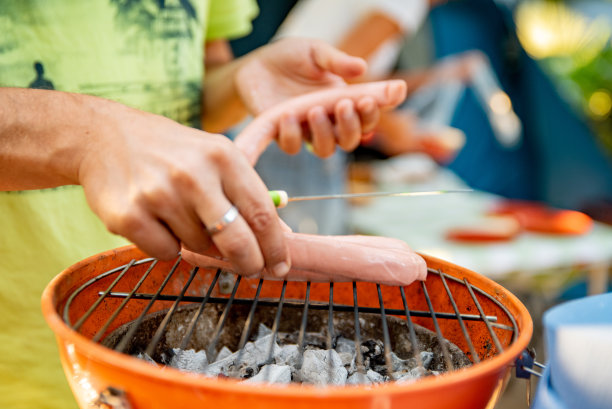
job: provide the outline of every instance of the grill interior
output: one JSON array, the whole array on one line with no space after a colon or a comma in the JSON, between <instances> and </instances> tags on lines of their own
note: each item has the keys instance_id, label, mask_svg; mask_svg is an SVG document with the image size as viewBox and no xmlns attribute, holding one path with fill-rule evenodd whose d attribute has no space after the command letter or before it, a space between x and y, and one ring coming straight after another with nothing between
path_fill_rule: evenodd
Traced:
<instances>
[{"instance_id":1,"label":"grill interior","mask_svg":"<svg viewBox=\"0 0 612 409\"><path fill-rule=\"evenodd\" d=\"M156 359L170 347L204 349L211 360L223 344L241 351L259 322L270 325L274 340L281 331L299 330L296 342L302 355L305 347L305 334L312 328L322 330L329 350L333 347L335 336L340 333L355 340L356 347L369 337L383 340L386 365L390 367L391 350L405 358L413 357L420 364L420 345L427 345L440 357L437 366L447 371L457 370L465 356L474 364L502 353L518 337L518 327L513 316L497 298L474 285L466 278L461 279L436 269L429 269L427 280L404 287L394 287L361 282L314 283L249 279L215 270L190 266L179 258L171 263L145 258L102 272L83 284L71 289L63 308L63 320L73 329L95 342L125 354L143 352ZM356 357L358 365L364 358L358 353ZM266 360L272 361L272 347Z\"/></svg>"}]
</instances>

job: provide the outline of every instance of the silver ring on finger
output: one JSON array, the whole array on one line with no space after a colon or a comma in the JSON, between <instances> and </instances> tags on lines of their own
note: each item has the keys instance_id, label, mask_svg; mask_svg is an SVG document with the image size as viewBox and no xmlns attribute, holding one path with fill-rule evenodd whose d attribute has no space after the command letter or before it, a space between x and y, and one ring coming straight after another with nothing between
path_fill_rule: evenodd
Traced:
<instances>
[{"instance_id":1,"label":"silver ring on finger","mask_svg":"<svg viewBox=\"0 0 612 409\"><path fill-rule=\"evenodd\" d=\"M232 205L228 211L217 221L207 228L208 232L211 236L222 231L231 223L236 220L239 213L237 208Z\"/></svg>"}]
</instances>

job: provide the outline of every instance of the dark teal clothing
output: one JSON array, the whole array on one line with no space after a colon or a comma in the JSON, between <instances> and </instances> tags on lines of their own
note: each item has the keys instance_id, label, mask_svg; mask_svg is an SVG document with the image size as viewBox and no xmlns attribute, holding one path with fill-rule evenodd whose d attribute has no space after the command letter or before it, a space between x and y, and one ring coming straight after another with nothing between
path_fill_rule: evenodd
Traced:
<instances>
[{"instance_id":1,"label":"dark teal clothing","mask_svg":"<svg viewBox=\"0 0 612 409\"><path fill-rule=\"evenodd\" d=\"M481 50L488 56L504 90L509 94L516 112L523 124L522 145L515 149L505 149L496 142L483 111L470 91L466 93L458 107L451 125L463 130L467 136L466 145L449 167L473 187L513 198L538 199L558 207L582 209L589 203L612 200L612 160L597 143L582 114L562 98L550 77L546 75L539 63L531 59L521 48L516 36L511 10L491 0L455 0L433 10L430 15L434 30L435 56L439 58L473 49Z\"/></svg>"}]
</instances>

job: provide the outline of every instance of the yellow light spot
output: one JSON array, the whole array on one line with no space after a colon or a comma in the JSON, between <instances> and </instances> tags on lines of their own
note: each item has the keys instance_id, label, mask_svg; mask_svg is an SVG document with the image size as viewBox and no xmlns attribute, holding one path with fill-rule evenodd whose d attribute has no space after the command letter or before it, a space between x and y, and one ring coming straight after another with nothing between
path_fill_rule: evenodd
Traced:
<instances>
[{"instance_id":1,"label":"yellow light spot","mask_svg":"<svg viewBox=\"0 0 612 409\"><path fill-rule=\"evenodd\" d=\"M508 114L512 109L512 105L511 101L509 97L506 93L502 91L498 91L492 95L489 101L489 105L491 109L495 114L500 115Z\"/></svg>"},{"instance_id":2,"label":"yellow light spot","mask_svg":"<svg viewBox=\"0 0 612 409\"><path fill-rule=\"evenodd\" d=\"M604 117L608 115L612 109L612 99L608 91L602 90L598 90L593 93L590 97L588 103L589 109L591 113L598 117Z\"/></svg>"},{"instance_id":3,"label":"yellow light spot","mask_svg":"<svg viewBox=\"0 0 612 409\"><path fill-rule=\"evenodd\" d=\"M532 43L532 49L535 54L542 55L546 55L547 52L555 46L555 37L551 27L548 27L538 22L533 24L532 26L528 28L528 34L530 39Z\"/></svg>"},{"instance_id":4,"label":"yellow light spot","mask_svg":"<svg viewBox=\"0 0 612 409\"><path fill-rule=\"evenodd\" d=\"M597 18L591 21L572 9L558 2L538 1L521 2L516 12L517 34L520 41L525 50L533 57L539 59L556 56L570 56L584 64L592 60L607 44L610 34L610 24L602 18Z\"/></svg>"}]
</instances>

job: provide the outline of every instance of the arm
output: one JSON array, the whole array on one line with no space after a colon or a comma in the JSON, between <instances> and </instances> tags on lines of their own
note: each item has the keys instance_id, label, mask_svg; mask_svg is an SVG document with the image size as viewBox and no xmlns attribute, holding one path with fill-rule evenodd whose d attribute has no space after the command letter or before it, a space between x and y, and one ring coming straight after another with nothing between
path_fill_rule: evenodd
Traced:
<instances>
[{"instance_id":1,"label":"arm","mask_svg":"<svg viewBox=\"0 0 612 409\"><path fill-rule=\"evenodd\" d=\"M275 115L266 116L275 120L266 127L275 131L270 140L276 139L283 150L291 154L297 153L303 140L313 140L314 153L326 158L334 152L336 143L345 150L353 150L359 143L362 135L372 131L379 118L381 109L399 104L402 100L379 100L376 95L385 92L388 83L379 83L372 87L352 89L346 86L345 79L359 76L366 70L364 60L348 55L321 41L301 39L287 39L265 46L244 57L213 69L207 77L204 122L211 129L220 129L243 114L245 109L253 115L258 115L275 109ZM329 90L336 90L331 94L326 94L327 99L315 98L306 99L311 105L289 103L294 97L320 93ZM229 105L233 108L231 115L223 112ZM355 90L368 90L356 95Z\"/></svg>"},{"instance_id":2,"label":"arm","mask_svg":"<svg viewBox=\"0 0 612 409\"><path fill-rule=\"evenodd\" d=\"M399 38L403 33L402 29L397 21L391 18L387 14L374 11L365 16L343 37L338 46L339 49L351 55L359 57L367 60L375 54L383 44L391 40Z\"/></svg>"},{"instance_id":3,"label":"arm","mask_svg":"<svg viewBox=\"0 0 612 409\"><path fill-rule=\"evenodd\" d=\"M87 133L89 126L81 121L65 122L66 113L73 112L76 118L88 118L93 114L96 107L90 103L90 99L80 95L63 93L51 93L46 91L4 88L0 88L0 190L24 190L58 186L78 183L78 169L83 147L79 142L79 137ZM106 127L105 123L93 122L90 127Z\"/></svg>"},{"instance_id":4,"label":"arm","mask_svg":"<svg viewBox=\"0 0 612 409\"><path fill-rule=\"evenodd\" d=\"M205 59L206 74L204 79L203 98L202 126L204 130L211 132L222 132L241 121L248 113L247 109L240 98L233 79L244 61L240 59L234 60L232 51L227 41L223 40L218 40L207 42L205 48Z\"/></svg>"},{"instance_id":5,"label":"arm","mask_svg":"<svg viewBox=\"0 0 612 409\"><path fill-rule=\"evenodd\" d=\"M125 236L153 257L167 259L175 257L182 243L196 251L204 251L213 245L238 269L247 273L257 273L265 266L281 276L289 270L289 257L275 210L264 185L246 159L228 139L221 135L211 134L189 128L163 117L136 110L114 102L89 96L52 91L0 88L0 189L5 190L44 188L68 184L82 184L89 205L111 232ZM206 226L214 225L233 203L241 213L226 229L211 236L206 233Z\"/></svg>"},{"instance_id":6,"label":"arm","mask_svg":"<svg viewBox=\"0 0 612 409\"><path fill-rule=\"evenodd\" d=\"M343 78L360 75L365 69L365 63L360 59L345 54L322 42L293 39L275 43L256 50L243 57L234 60L226 42L218 41L206 44L206 71L203 99L203 123L206 130L220 132L235 124L248 113L256 115L271 107L292 97L327 88L346 85Z\"/></svg>"}]
</instances>

